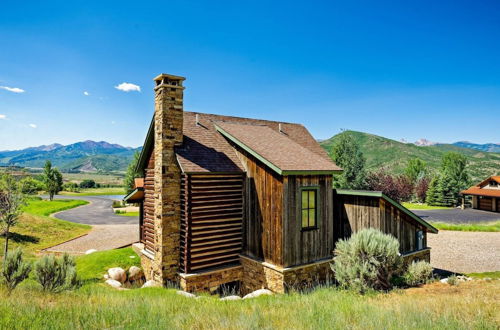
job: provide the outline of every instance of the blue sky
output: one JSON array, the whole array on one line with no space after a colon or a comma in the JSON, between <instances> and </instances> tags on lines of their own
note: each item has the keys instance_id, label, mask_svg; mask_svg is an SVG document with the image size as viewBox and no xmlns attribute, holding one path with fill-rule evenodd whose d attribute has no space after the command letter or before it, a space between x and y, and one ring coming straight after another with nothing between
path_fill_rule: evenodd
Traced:
<instances>
[{"instance_id":1,"label":"blue sky","mask_svg":"<svg viewBox=\"0 0 500 330\"><path fill-rule=\"evenodd\" d=\"M0 151L56 142L65 144L88 139L101 140L135 147L142 144L153 110L152 78L162 72L186 76L185 110L303 123L316 138L328 138L343 129L359 130L397 139L412 141L422 138L442 142L464 140L500 143L500 1L488 1L272 1L150 1L139 2L117 1L17 1L1 2L0 9ZM125 82L140 86L140 91L125 92L114 87Z\"/></svg>"}]
</instances>

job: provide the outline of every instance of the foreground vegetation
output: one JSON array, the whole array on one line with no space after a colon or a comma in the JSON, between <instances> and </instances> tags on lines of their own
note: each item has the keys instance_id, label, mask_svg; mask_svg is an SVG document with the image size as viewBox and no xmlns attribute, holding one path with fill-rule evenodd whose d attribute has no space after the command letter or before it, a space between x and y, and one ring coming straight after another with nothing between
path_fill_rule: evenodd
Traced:
<instances>
[{"instance_id":1,"label":"foreground vegetation","mask_svg":"<svg viewBox=\"0 0 500 330\"><path fill-rule=\"evenodd\" d=\"M24 213L20 218L18 224L11 229L10 240L10 244L11 248L21 247L25 252L28 257L33 258L37 252L44 249L58 244L84 234L90 231L91 226L69 222L49 217L50 214L65 210L81 205L88 204L84 201L74 200L56 200L52 201L42 200L38 198L33 198L28 200L27 205L23 208ZM5 238L0 236L0 244L3 245ZM0 253L3 257L3 249Z\"/></svg>"},{"instance_id":2,"label":"foreground vegetation","mask_svg":"<svg viewBox=\"0 0 500 330\"><path fill-rule=\"evenodd\" d=\"M500 232L500 219L499 221L471 224L455 224L436 222L431 223L434 227L440 230L458 231L479 232Z\"/></svg>"},{"instance_id":3,"label":"foreground vegetation","mask_svg":"<svg viewBox=\"0 0 500 330\"><path fill-rule=\"evenodd\" d=\"M293 293L288 295L268 296L242 301L221 301L213 297L206 297L196 300L181 297L172 289L153 288L127 291L118 291L99 284L85 285L76 291L57 294L43 293L33 282L27 282L13 292L11 297L7 297L5 291L0 291L0 327L12 329L37 328L63 329L68 328L113 328L130 329L175 328L218 329L293 328L306 329L327 328L342 329L346 328L395 329L407 328L436 329L470 328L497 329L500 324L498 316L500 281L473 281L455 286L439 283L428 284L423 287L384 294L375 294L364 296L332 288L322 288L306 294Z\"/></svg>"}]
</instances>

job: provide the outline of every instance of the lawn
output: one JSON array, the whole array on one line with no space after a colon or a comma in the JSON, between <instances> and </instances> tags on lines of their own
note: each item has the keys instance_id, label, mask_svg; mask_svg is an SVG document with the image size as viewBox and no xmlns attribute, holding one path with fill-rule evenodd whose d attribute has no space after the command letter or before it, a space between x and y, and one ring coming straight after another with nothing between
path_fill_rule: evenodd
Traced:
<instances>
[{"instance_id":1,"label":"lawn","mask_svg":"<svg viewBox=\"0 0 500 330\"><path fill-rule=\"evenodd\" d=\"M425 204L416 203L402 202L401 204L406 208L410 210L427 210L446 209L451 209L450 207L432 206Z\"/></svg>"},{"instance_id":2,"label":"lawn","mask_svg":"<svg viewBox=\"0 0 500 330\"><path fill-rule=\"evenodd\" d=\"M363 296L334 288L321 288L305 294L295 293L285 295L267 296L249 300L235 301L221 301L214 297L205 296L200 299L194 300L177 295L174 289L155 288L119 291L94 283L85 285L76 291L57 294L48 294L41 292L37 285L31 281L24 282L9 298L0 288L0 327L8 329L42 328L61 329L105 329L109 328L130 329L256 329L260 328L275 329L474 329L498 329L500 322L498 315L500 280L488 281L472 281L455 286L439 283L435 283L419 288Z\"/></svg>"},{"instance_id":3,"label":"lawn","mask_svg":"<svg viewBox=\"0 0 500 330\"><path fill-rule=\"evenodd\" d=\"M33 258L38 251L58 244L84 234L90 231L91 227L87 225L79 224L53 218L48 216L53 213L86 204L88 202L76 200L58 200L50 201L38 199L30 199L27 206L24 209L25 213L20 218L18 224L11 229L11 237L9 241L10 248L14 248L18 246L22 247L28 257ZM0 256L3 256L3 247L5 239L0 236Z\"/></svg>"},{"instance_id":4,"label":"lawn","mask_svg":"<svg viewBox=\"0 0 500 330\"><path fill-rule=\"evenodd\" d=\"M483 232L500 232L500 220L498 221L484 223L468 224L455 224L436 222L430 222L434 227L440 230L459 231Z\"/></svg>"},{"instance_id":5,"label":"lawn","mask_svg":"<svg viewBox=\"0 0 500 330\"><path fill-rule=\"evenodd\" d=\"M107 251L96 252L89 255L85 255L81 256L76 259L78 273L81 279L89 281L102 280L102 275L105 274L108 269L114 267L120 267L126 269L132 266L140 266L140 260L139 258L132 248L125 248Z\"/></svg>"},{"instance_id":6,"label":"lawn","mask_svg":"<svg viewBox=\"0 0 500 330\"><path fill-rule=\"evenodd\" d=\"M124 213L115 213L118 215L122 216L137 217L139 216L139 212L126 212Z\"/></svg>"},{"instance_id":7,"label":"lawn","mask_svg":"<svg viewBox=\"0 0 500 330\"><path fill-rule=\"evenodd\" d=\"M75 196L89 196L110 195L125 195L125 191L124 189L119 187L119 188L113 187L115 188L97 188L81 189L80 192L70 192L64 191L60 192L60 195Z\"/></svg>"}]
</instances>

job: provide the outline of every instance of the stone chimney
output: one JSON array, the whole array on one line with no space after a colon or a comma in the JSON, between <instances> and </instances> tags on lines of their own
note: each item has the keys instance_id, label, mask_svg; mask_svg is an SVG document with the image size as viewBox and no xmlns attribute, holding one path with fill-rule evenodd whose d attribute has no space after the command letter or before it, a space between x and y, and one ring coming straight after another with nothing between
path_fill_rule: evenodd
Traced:
<instances>
[{"instance_id":1,"label":"stone chimney","mask_svg":"<svg viewBox=\"0 0 500 330\"><path fill-rule=\"evenodd\" d=\"M180 206L181 171L177 162L174 148L181 145L183 140L183 82L186 78L167 74L162 74L154 78L155 83L154 146L154 165L155 217L154 221L155 231L155 252L152 270L154 279L164 283L171 281L176 282L180 259L180 223L181 219Z\"/></svg>"}]
</instances>

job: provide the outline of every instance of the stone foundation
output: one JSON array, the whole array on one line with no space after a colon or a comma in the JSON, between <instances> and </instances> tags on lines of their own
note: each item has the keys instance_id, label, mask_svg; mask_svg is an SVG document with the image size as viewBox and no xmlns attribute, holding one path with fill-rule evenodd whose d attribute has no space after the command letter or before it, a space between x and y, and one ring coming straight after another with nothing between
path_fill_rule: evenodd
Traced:
<instances>
[{"instance_id":1,"label":"stone foundation","mask_svg":"<svg viewBox=\"0 0 500 330\"><path fill-rule=\"evenodd\" d=\"M315 286L319 284L324 283L333 279L333 273L330 267L331 259L324 260L309 264L295 267L283 268L264 262L258 261L245 256L240 256L240 260L243 267L243 277L241 289L245 294L260 289L265 288L277 293L284 293L290 290L299 290Z\"/></svg>"},{"instance_id":2,"label":"stone foundation","mask_svg":"<svg viewBox=\"0 0 500 330\"><path fill-rule=\"evenodd\" d=\"M179 274L180 284L181 289L188 292L207 292L212 293L218 290L221 285L224 284L237 281L241 282L243 275L243 268L241 265L237 265L200 273L184 274Z\"/></svg>"}]
</instances>

